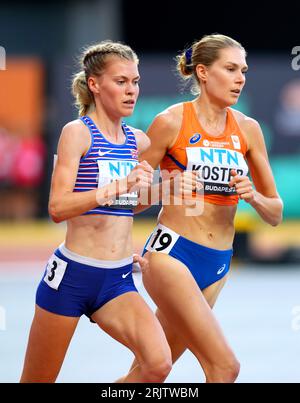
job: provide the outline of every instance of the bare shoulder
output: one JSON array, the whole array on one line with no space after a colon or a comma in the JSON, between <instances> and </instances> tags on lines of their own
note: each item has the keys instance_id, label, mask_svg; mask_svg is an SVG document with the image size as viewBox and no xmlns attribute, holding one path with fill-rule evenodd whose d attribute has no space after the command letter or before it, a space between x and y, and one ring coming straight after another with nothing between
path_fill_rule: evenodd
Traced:
<instances>
[{"instance_id":1,"label":"bare shoulder","mask_svg":"<svg viewBox=\"0 0 300 403\"><path fill-rule=\"evenodd\" d=\"M138 151L141 153L145 151L150 145L151 143L149 137L140 129L135 128L130 126L128 126L133 133L134 133L137 145Z\"/></svg>"},{"instance_id":2,"label":"bare shoulder","mask_svg":"<svg viewBox=\"0 0 300 403\"><path fill-rule=\"evenodd\" d=\"M152 146L153 142L159 145L164 150L170 149L174 144L176 140L182 124L183 108L183 104L181 103L179 104L175 104L171 106L164 110L155 117L147 132L151 140Z\"/></svg>"},{"instance_id":3,"label":"bare shoulder","mask_svg":"<svg viewBox=\"0 0 300 403\"><path fill-rule=\"evenodd\" d=\"M237 122L241 128L241 129L246 131L247 132L251 132L260 129L260 126L258 122L254 119L248 116L241 112L231 108L231 110Z\"/></svg>"},{"instance_id":4,"label":"bare shoulder","mask_svg":"<svg viewBox=\"0 0 300 403\"><path fill-rule=\"evenodd\" d=\"M239 111L232 109L231 109L237 122L245 137L246 141L248 145L248 149L254 144L263 139L263 134L261 128L261 127L258 121L250 117Z\"/></svg>"},{"instance_id":5,"label":"bare shoulder","mask_svg":"<svg viewBox=\"0 0 300 403\"><path fill-rule=\"evenodd\" d=\"M135 128L131 126L127 126L134 134L136 138L143 138L143 137L147 135L140 129Z\"/></svg>"},{"instance_id":6,"label":"bare shoulder","mask_svg":"<svg viewBox=\"0 0 300 403\"><path fill-rule=\"evenodd\" d=\"M89 149L91 141L91 137L88 128L84 125L82 121L77 119L67 123L62 129L60 137L58 146L58 150L65 150L66 148L71 149L77 149L80 155L84 155L87 150Z\"/></svg>"},{"instance_id":7,"label":"bare shoulder","mask_svg":"<svg viewBox=\"0 0 300 403\"><path fill-rule=\"evenodd\" d=\"M89 130L83 123L80 119L76 119L74 120L69 122L65 125L64 125L62 129L61 136L71 140L75 140L78 136L80 138L84 137L88 138L89 132Z\"/></svg>"},{"instance_id":8,"label":"bare shoulder","mask_svg":"<svg viewBox=\"0 0 300 403\"><path fill-rule=\"evenodd\" d=\"M183 103L179 103L171 106L166 109L160 113L156 116L153 123L157 124L163 127L164 128L168 128L171 130L179 130L181 126L182 122L183 110Z\"/></svg>"}]
</instances>

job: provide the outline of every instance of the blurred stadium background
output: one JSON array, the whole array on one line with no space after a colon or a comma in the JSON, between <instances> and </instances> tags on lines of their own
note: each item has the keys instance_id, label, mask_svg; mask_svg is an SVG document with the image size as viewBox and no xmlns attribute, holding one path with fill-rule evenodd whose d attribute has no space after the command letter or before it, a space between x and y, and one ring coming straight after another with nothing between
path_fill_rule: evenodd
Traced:
<instances>
[{"instance_id":1,"label":"blurred stadium background","mask_svg":"<svg viewBox=\"0 0 300 403\"><path fill-rule=\"evenodd\" d=\"M125 41L135 49L140 59L141 89L139 101L133 116L126 122L145 130L155 115L170 104L192 98L181 86L176 76L174 58L180 50L205 34L216 32L227 34L241 42L248 52L249 70L246 87L236 108L258 120L263 128L271 164L280 194L284 202L284 221L277 229L263 224L255 212L244 203L240 203L236 221L237 230L232 276L216 307L216 313L242 363L241 381L300 382L300 366L297 359L300 353L299 331L300 327L300 266L300 59L300 38L297 19L300 14L300 6L285 4L285 8L272 9L231 3L218 5L190 2L180 7L171 1L153 1L142 4L133 0L88 0L84 1L45 1L42 6L34 2L13 1L1 4L0 15L0 166L0 382L17 382L20 373L33 307L35 287L47 258L64 237L65 226L50 223L47 206L53 157L62 125L78 116L70 93L71 75L77 70L76 59L84 45L106 39ZM111 381L125 371L131 359L127 351L96 331L87 322L76 335L59 381ZM168 380L176 382L196 382L201 380L201 373L193 357L186 354ZM136 218L134 228L135 247L138 252L154 225L158 205ZM90 345L97 346L98 362ZM137 275L137 280L142 290L141 280Z\"/></svg>"}]
</instances>

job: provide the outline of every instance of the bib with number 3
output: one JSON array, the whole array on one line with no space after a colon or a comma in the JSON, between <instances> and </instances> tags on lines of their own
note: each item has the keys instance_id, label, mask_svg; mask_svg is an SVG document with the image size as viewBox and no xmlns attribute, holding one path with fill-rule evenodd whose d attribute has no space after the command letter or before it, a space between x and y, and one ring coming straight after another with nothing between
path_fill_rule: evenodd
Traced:
<instances>
[{"instance_id":1,"label":"bib with number 3","mask_svg":"<svg viewBox=\"0 0 300 403\"><path fill-rule=\"evenodd\" d=\"M149 241L146 246L146 250L152 252L159 252L167 254L169 254L169 253L175 244L179 237L179 235L175 232L166 227L161 224L158 224L150 238Z\"/></svg>"},{"instance_id":2,"label":"bib with number 3","mask_svg":"<svg viewBox=\"0 0 300 403\"><path fill-rule=\"evenodd\" d=\"M46 274L44 278L44 281L52 288L56 290L57 290L62 280L68 263L63 260L59 258L54 254L53 254L49 260L47 266L46 270Z\"/></svg>"}]
</instances>

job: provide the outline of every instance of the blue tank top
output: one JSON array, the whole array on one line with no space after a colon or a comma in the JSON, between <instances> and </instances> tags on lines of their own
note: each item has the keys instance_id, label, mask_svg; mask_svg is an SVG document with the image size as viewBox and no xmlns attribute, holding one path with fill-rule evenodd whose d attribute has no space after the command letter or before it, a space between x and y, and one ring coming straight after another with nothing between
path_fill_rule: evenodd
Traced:
<instances>
[{"instance_id":1,"label":"blue tank top","mask_svg":"<svg viewBox=\"0 0 300 403\"><path fill-rule=\"evenodd\" d=\"M124 144L115 144L111 143L104 137L90 117L84 116L79 119L89 128L91 136L91 145L86 155L80 159L78 171L74 189L73 192L79 192L91 190L99 188L128 175L133 168L138 164L138 153L136 141L134 134L126 124L122 122L122 128L126 138ZM119 216L133 216L133 209L137 204L137 193L131 193L122 195L114 199L113 205L107 206L99 206L82 214L101 214Z\"/></svg>"}]
</instances>

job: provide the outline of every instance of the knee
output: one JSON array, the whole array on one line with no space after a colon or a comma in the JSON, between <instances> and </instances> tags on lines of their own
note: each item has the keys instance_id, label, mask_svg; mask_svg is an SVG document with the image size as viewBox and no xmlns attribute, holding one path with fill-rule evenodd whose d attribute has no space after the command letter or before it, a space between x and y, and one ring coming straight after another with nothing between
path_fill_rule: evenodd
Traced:
<instances>
[{"instance_id":1,"label":"knee","mask_svg":"<svg viewBox=\"0 0 300 403\"><path fill-rule=\"evenodd\" d=\"M144 363L142 367L142 371L145 379L145 382L150 382L157 383L164 382L170 372L172 368L172 361L171 357L161 357L161 358L154 361L148 363Z\"/></svg>"},{"instance_id":2,"label":"knee","mask_svg":"<svg viewBox=\"0 0 300 403\"><path fill-rule=\"evenodd\" d=\"M206 372L206 378L207 382L228 383L233 383L237 378L239 374L240 370L240 364L238 360L234 357L231 357L231 358L218 364L214 365L207 371Z\"/></svg>"},{"instance_id":3,"label":"knee","mask_svg":"<svg viewBox=\"0 0 300 403\"><path fill-rule=\"evenodd\" d=\"M236 380L239 374L240 370L240 365L239 361L235 358L228 364L226 374L226 381L224 382L232 383Z\"/></svg>"}]
</instances>

